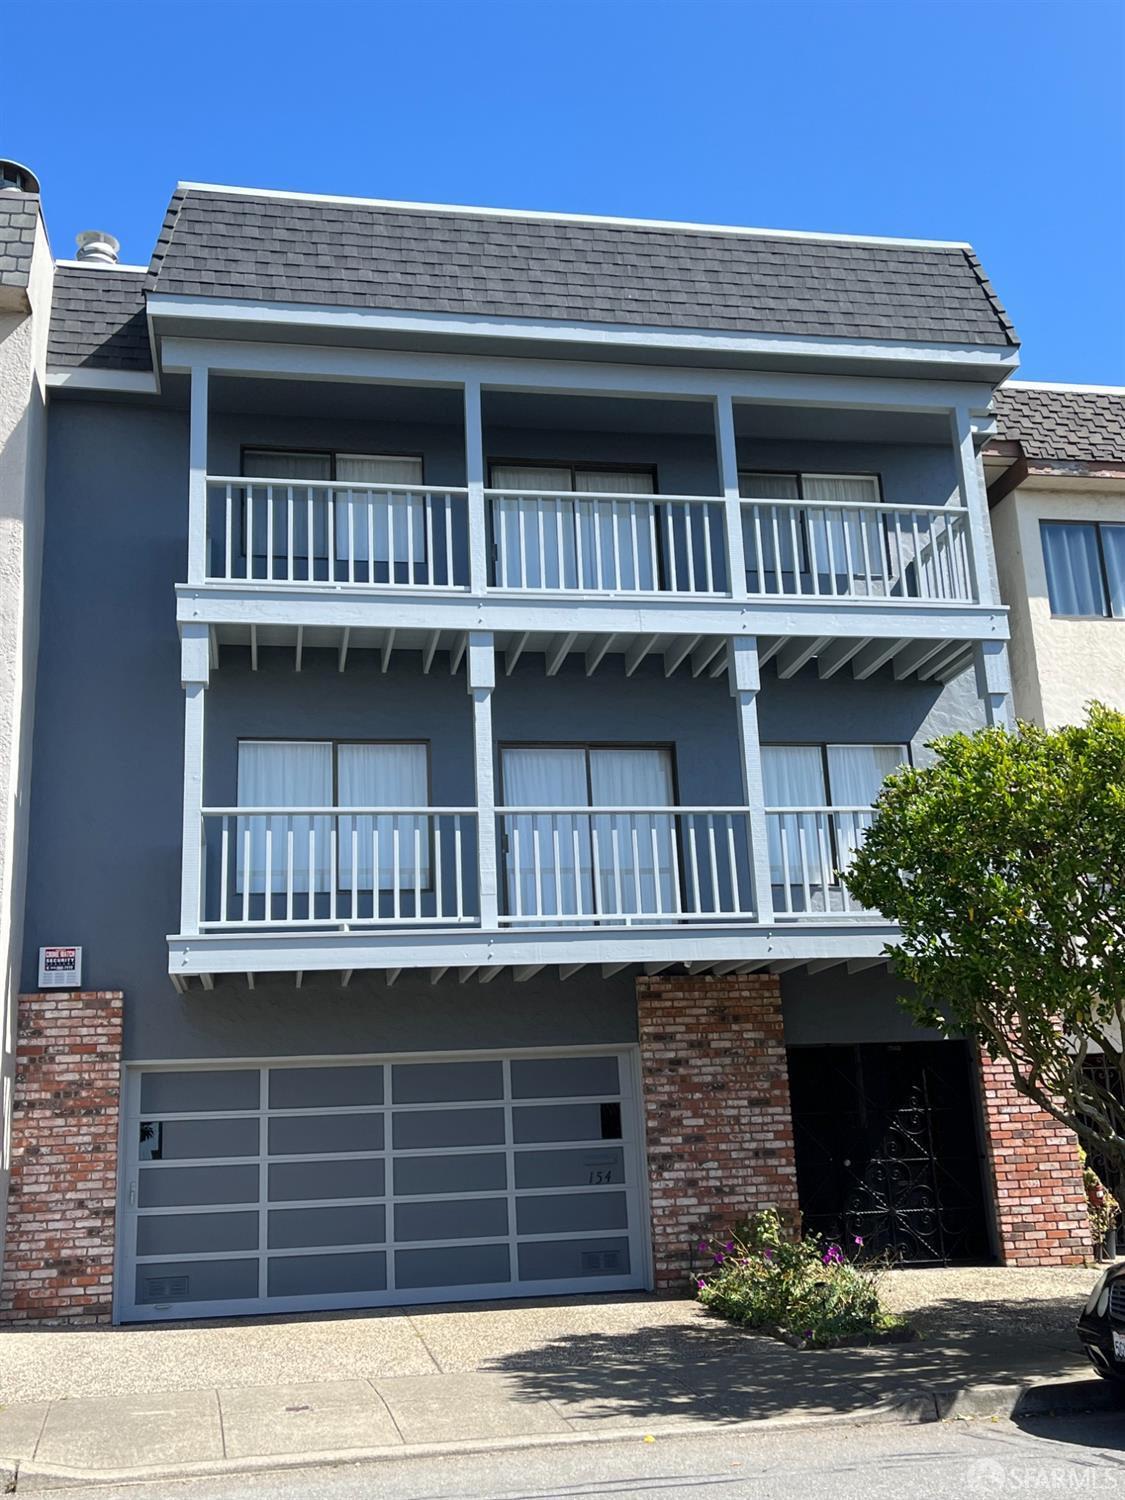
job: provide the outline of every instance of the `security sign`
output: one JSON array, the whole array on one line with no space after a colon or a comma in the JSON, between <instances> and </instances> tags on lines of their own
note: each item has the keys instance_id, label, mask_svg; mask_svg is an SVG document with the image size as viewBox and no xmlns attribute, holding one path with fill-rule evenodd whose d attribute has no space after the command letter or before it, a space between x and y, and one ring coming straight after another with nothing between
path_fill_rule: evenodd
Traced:
<instances>
[{"instance_id":1,"label":"security sign","mask_svg":"<svg viewBox=\"0 0 1125 1500\"><path fill-rule=\"evenodd\" d=\"M81 984L82 948L71 946L40 947L39 954L39 988L59 988L70 989L79 988Z\"/></svg>"}]
</instances>

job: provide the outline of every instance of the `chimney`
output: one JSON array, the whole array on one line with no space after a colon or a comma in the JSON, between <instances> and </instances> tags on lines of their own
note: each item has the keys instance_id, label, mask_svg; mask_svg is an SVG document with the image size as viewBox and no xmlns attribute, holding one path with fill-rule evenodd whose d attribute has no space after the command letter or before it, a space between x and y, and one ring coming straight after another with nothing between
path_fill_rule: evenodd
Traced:
<instances>
[{"instance_id":1,"label":"chimney","mask_svg":"<svg viewBox=\"0 0 1125 1500\"><path fill-rule=\"evenodd\" d=\"M38 196L40 192L40 184L35 174L28 167L9 159L0 159L0 192L16 192Z\"/></svg>"},{"instance_id":2,"label":"chimney","mask_svg":"<svg viewBox=\"0 0 1125 1500\"><path fill-rule=\"evenodd\" d=\"M106 232L97 230L81 231L76 237L77 247L77 259L94 264L117 264L120 247L119 241L112 235Z\"/></svg>"}]
</instances>

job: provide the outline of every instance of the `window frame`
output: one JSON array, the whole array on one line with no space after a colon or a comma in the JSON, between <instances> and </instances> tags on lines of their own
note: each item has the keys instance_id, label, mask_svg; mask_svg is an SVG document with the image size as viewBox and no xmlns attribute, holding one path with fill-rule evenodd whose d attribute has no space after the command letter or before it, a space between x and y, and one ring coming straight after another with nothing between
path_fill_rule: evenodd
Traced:
<instances>
[{"instance_id":1,"label":"window frame","mask_svg":"<svg viewBox=\"0 0 1125 1500\"><path fill-rule=\"evenodd\" d=\"M1105 521L1098 519L1039 517L1040 552L1043 560L1044 574L1047 584L1047 599L1052 619L1075 621L1125 621L1125 597L1122 601L1124 611L1120 614L1113 613L1113 597L1106 563L1102 532L1105 527L1111 527L1125 529L1125 519L1118 521ZM1094 532L1100 582L1105 607L1101 613L1079 614L1056 612L1050 600L1050 580L1046 548L1044 542L1044 528L1048 526L1071 527L1091 527Z\"/></svg>"},{"instance_id":2,"label":"window frame","mask_svg":"<svg viewBox=\"0 0 1125 1500\"><path fill-rule=\"evenodd\" d=\"M658 463L602 462L583 460L539 458L535 459L500 456L490 456L488 460L488 490L497 489L493 481L494 469L500 467L555 468L569 470L571 488L567 491L560 491L559 494L579 494L575 487L575 476L579 473L601 472L616 473L642 473L651 475L653 482L652 499L660 494ZM623 498L641 499L648 498L642 494ZM546 491L533 493L552 493Z\"/></svg>"},{"instance_id":3,"label":"window frame","mask_svg":"<svg viewBox=\"0 0 1125 1500\"><path fill-rule=\"evenodd\" d=\"M743 475L758 474L795 480L797 489L796 502L803 507L806 502L805 479L869 479L874 481L878 507L886 504L882 471L857 470L853 471L838 469L831 471L804 470L764 467L744 468L739 466L736 470L741 502L755 503L756 496L741 496ZM796 576L811 575L810 550L808 539L808 511L802 508L799 518L800 573ZM886 517L879 517L885 539L887 535ZM775 566L774 576L780 578L786 571ZM770 504L770 497L760 497L757 503ZM764 576L767 570L763 568L759 572Z\"/></svg>"},{"instance_id":4,"label":"window frame","mask_svg":"<svg viewBox=\"0 0 1125 1500\"><path fill-rule=\"evenodd\" d=\"M328 746L331 753L332 804L323 809L323 813L339 815L339 774L338 751L341 746L367 746L418 745L423 749L426 769L426 807L434 807L433 793L432 740L424 737L382 737L375 739L348 736L300 735L271 736L241 735L236 738L236 789L234 803L238 806L237 785L238 756L244 743L263 744L315 744ZM418 888L424 894L433 894L435 887L435 871L433 819L428 819L426 862L429 880ZM373 871L372 892L393 891L393 886L381 886L378 882L378 871ZM338 847L335 877L339 881L339 862L340 852ZM348 888L337 884L337 892ZM368 887L359 885L360 890L366 892ZM377 811L368 816L379 816Z\"/></svg>"}]
</instances>

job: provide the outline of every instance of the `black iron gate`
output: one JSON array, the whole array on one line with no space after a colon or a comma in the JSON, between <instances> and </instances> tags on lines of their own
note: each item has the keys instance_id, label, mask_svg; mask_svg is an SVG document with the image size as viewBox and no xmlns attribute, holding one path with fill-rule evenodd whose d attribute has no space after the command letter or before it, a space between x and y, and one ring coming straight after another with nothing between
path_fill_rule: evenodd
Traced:
<instances>
[{"instance_id":1,"label":"black iron gate","mask_svg":"<svg viewBox=\"0 0 1125 1500\"><path fill-rule=\"evenodd\" d=\"M970 1053L965 1043L940 1042L794 1047L788 1053L799 1194L805 1227L854 1251L859 1238L865 1255L885 1254L904 1264L987 1260L990 1254L984 1204L976 1102L970 1071Z\"/></svg>"}]
</instances>

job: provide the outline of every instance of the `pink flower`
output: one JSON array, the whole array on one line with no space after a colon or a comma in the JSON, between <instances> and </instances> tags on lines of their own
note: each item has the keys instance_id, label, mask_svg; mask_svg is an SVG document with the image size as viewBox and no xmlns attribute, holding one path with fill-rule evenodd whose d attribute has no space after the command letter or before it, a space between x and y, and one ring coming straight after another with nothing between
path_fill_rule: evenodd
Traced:
<instances>
[{"instance_id":1,"label":"pink flower","mask_svg":"<svg viewBox=\"0 0 1125 1500\"><path fill-rule=\"evenodd\" d=\"M703 1289L706 1284L705 1280L702 1278L698 1278L696 1283L698 1289Z\"/></svg>"},{"instance_id":2,"label":"pink flower","mask_svg":"<svg viewBox=\"0 0 1125 1500\"><path fill-rule=\"evenodd\" d=\"M858 1235L854 1237L854 1243L859 1247L863 1247L864 1241L862 1237Z\"/></svg>"}]
</instances>

